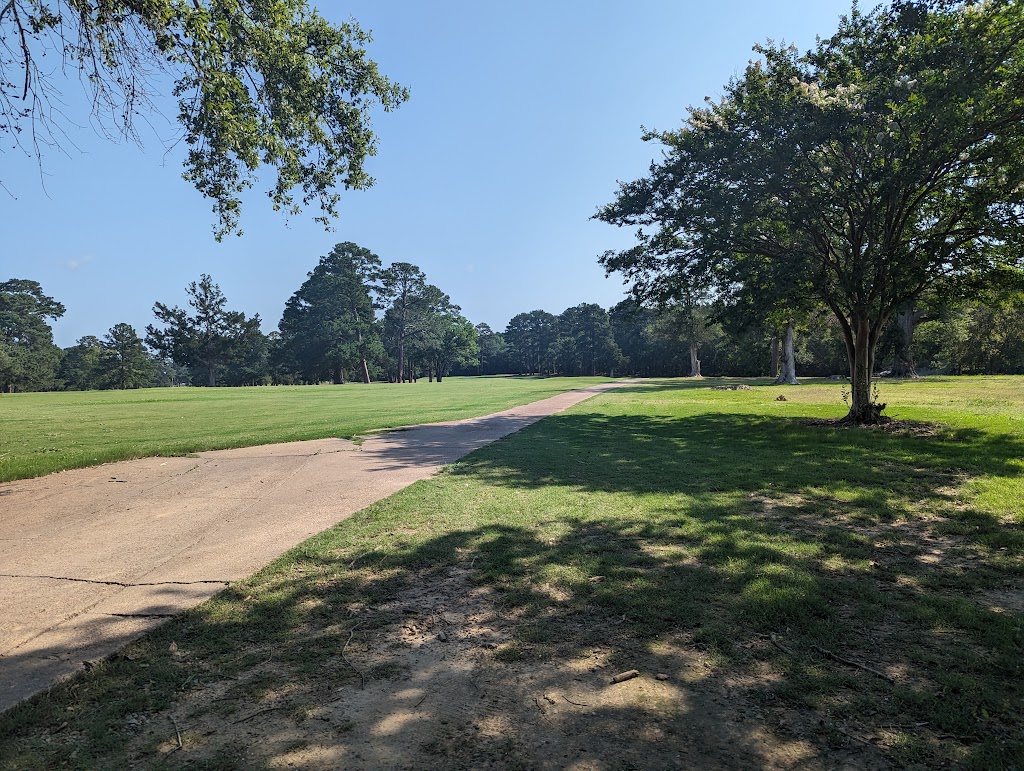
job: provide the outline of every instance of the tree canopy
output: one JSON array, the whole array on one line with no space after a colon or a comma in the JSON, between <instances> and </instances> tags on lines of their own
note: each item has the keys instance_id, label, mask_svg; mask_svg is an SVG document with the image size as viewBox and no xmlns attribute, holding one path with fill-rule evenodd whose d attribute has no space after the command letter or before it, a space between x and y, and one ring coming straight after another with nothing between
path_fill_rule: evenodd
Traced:
<instances>
[{"instance_id":1,"label":"tree canopy","mask_svg":"<svg viewBox=\"0 0 1024 771\"><path fill-rule=\"evenodd\" d=\"M24 151L37 155L46 147L68 145L59 90L65 70L76 71L90 98L94 121L110 134L137 139L136 120L156 108L156 95L170 80L187 153L183 177L213 202L217 238L238 230L242 191L254 185L263 166L274 170L274 180L267 191L274 208L293 215L313 203L321 209L316 219L326 225L337 215L338 187L361 190L373 184L364 162L377 151L370 123L371 108L395 109L409 97L406 89L386 79L365 52L371 36L353 21L333 26L303 0L104 0L8 0L0 5L0 132L10 134Z\"/></svg>"},{"instance_id":2,"label":"tree canopy","mask_svg":"<svg viewBox=\"0 0 1024 771\"><path fill-rule=\"evenodd\" d=\"M63 305L45 294L38 282L25 279L11 279L0 283L0 391L31 390L45 390L52 387L60 351L53 343L52 329L46 320L60 318L66 312Z\"/></svg>"},{"instance_id":3,"label":"tree canopy","mask_svg":"<svg viewBox=\"0 0 1024 771\"><path fill-rule=\"evenodd\" d=\"M217 383L218 374L226 364L244 358L250 351L252 338L261 337L259 314L247 319L243 312L227 310L227 300L220 288L207 274L203 274L199 282L192 282L187 286L188 302L194 312L157 302L153 309L154 315L165 325L163 329L151 324L147 328L146 343L161 355L171 359L177 365L199 368L205 373L207 386L214 387Z\"/></svg>"},{"instance_id":4,"label":"tree canopy","mask_svg":"<svg viewBox=\"0 0 1024 771\"><path fill-rule=\"evenodd\" d=\"M336 383L344 382L344 369L358 369L364 382L370 382L368 360L378 357L383 353L375 321L375 310L372 295L381 272L381 260L367 249L350 242L336 244L329 254L323 257L304 283L287 302L279 327L283 349L289 353L308 381L316 382L326 375Z\"/></svg>"},{"instance_id":5,"label":"tree canopy","mask_svg":"<svg viewBox=\"0 0 1024 771\"><path fill-rule=\"evenodd\" d=\"M117 389L132 389L148 386L153 383L156 367L149 353L134 327L126 323L117 323L110 329L101 344L103 354L99 359L99 364L105 375L105 385Z\"/></svg>"},{"instance_id":6,"label":"tree canopy","mask_svg":"<svg viewBox=\"0 0 1024 771\"><path fill-rule=\"evenodd\" d=\"M864 14L855 7L836 33L802 55L793 45L769 43L754 48L760 57L726 88L722 101L692 110L680 130L645 133L645 139L662 141L667 152L645 178L621 185L616 200L595 215L608 223L638 227L638 246L601 257L608 271L622 271L643 298L664 302L690 287L710 285L718 292L770 279L770 298L813 299L826 305L838 319L847 350L853 400L847 420L876 422L882 405L872 404L871 388L876 348L884 328L898 309L939 285L959 292L993 283L1020 270L1024 168L1024 7L1013 1L933 2L897 2Z\"/></svg>"}]
</instances>

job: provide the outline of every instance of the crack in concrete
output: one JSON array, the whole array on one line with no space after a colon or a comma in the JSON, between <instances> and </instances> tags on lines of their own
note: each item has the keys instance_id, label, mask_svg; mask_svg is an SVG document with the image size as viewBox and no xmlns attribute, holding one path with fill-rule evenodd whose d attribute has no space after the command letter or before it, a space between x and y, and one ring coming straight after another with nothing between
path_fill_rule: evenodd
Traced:
<instances>
[{"instance_id":1,"label":"crack in concrete","mask_svg":"<svg viewBox=\"0 0 1024 771\"><path fill-rule=\"evenodd\" d=\"M99 580L47 575L0 574L0 578L44 579L124 587L124 588L175 585L221 584L226 586L230 585L230 581L222 580L171 581L130 583L124 582Z\"/></svg>"},{"instance_id":2,"label":"crack in concrete","mask_svg":"<svg viewBox=\"0 0 1024 771\"><path fill-rule=\"evenodd\" d=\"M161 619L167 619L175 617L180 614L170 613L106 613L102 615L121 618Z\"/></svg>"}]
</instances>

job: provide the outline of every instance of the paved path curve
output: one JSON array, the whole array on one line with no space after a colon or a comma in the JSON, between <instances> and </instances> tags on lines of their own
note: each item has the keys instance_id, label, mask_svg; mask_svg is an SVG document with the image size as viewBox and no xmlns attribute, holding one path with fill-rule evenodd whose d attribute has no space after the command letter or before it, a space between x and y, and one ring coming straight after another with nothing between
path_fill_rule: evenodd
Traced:
<instances>
[{"instance_id":1,"label":"paved path curve","mask_svg":"<svg viewBox=\"0 0 1024 771\"><path fill-rule=\"evenodd\" d=\"M83 662L103 657L170 617L216 594L229 583L246 577L296 544L473 451L599 393L630 381L618 381L562 394L488 416L370 435L360 444L335 438L201 453L194 457L150 458L76 470L0 485L0 712L82 668Z\"/></svg>"}]
</instances>

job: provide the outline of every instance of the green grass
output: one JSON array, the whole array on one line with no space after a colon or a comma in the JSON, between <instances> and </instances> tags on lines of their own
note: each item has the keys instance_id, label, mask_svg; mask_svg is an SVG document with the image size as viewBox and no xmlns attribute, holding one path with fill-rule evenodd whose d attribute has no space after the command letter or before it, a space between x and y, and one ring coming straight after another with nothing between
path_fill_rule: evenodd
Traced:
<instances>
[{"instance_id":1,"label":"green grass","mask_svg":"<svg viewBox=\"0 0 1024 771\"><path fill-rule=\"evenodd\" d=\"M183 724L198 718L181 713L185 696L227 682L226 715L242 700L287 685L296 694L329 677L331 686L359 687L359 679L337 657L355 630L351 608L378 608L456 565L472 571L474 581L497 591L503 617L517 619L514 640L494 653L510 667L571 661L598 645L609 651L610 671L636 667L648 672L679 670L678 648L697 649L709 664L697 688L728 688L728 702L752 705L775 736L812 744L826 764L833 751L859 752L865 766L1024 768L1024 613L1005 598L1024 598L1024 516L1019 505L1024 464L1024 379L972 378L882 384L882 398L905 423L887 431L811 425L809 419L841 415L840 384L823 382L797 387L712 391L722 381L666 381L629 385L551 417L456 464L439 477L415 484L301 545L255 576L160 629L105 663L0 717L0 768L50 768L67 761L100 768L151 762L153 749L128 744L127 714L176 715ZM230 739L202 739L209 753L230 756ZM188 656L167 656L173 640L187 640ZM276 671L263 673L269 650L275 655ZM891 682L832 655L891 676ZM361 630L386 623L368 614Z\"/></svg>"},{"instance_id":2,"label":"green grass","mask_svg":"<svg viewBox=\"0 0 1024 771\"><path fill-rule=\"evenodd\" d=\"M36 476L60 470L155 455L180 455L198 451L331 437L347 438L374 429L472 417L498 411L606 380L602 378L446 378L443 383L392 384L239 388L178 388L112 391L0 394L0 482Z\"/></svg>"}]
</instances>

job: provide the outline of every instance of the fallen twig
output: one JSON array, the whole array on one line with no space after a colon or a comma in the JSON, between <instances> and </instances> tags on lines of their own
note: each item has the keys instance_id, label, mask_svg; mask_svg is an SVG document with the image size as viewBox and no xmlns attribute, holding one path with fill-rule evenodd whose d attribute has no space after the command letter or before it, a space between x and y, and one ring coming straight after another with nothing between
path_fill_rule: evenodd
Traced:
<instances>
[{"instance_id":1,"label":"fallen twig","mask_svg":"<svg viewBox=\"0 0 1024 771\"><path fill-rule=\"evenodd\" d=\"M542 715L546 713L544 709L541 705L537 697L534 697L533 702L534 700L535 705Z\"/></svg>"},{"instance_id":2,"label":"fallen twig","mask_svg":"<svg viewBox=\"0 0 1024 771\"><path fill-rule=\"evenodd\" d=\"M929 721L923 721L910 724L881 724L880 727L885 729L896 730L906 730L923 727L929 725Z\"/></svg>"},{"instance_id":3,"label":"fallen twig","mask_svg":"<svg viewBox=\"0 0 1024 771\"><path fill-rule=\"evenodd\" d=\"M418 709L421 704L426 700L429 694L425 694L416 704L413 709Z\"/></svg>"},{"instance_id":4,"label":"fallen twig","mask_svg":"<svg viewBox=\"0 0 1024 771\"><path fill-rule=\"evenodd\" d=\"M773 638L769 638L770 642L776 647L783 652L790 656L796 658L795 654L790 649L783 645Z\"/></svg>"},{"instance_id":5,"label":"fallen twig","mask_svg":"<svg viewBox=\"0 0 1024 771\"><path fill-rule=\"evenodd\" d=\"M351 628L349 636L340 653L341 658L360 678L361 683L360 687L362 690L365 686L365 678L361 670L356 667L346 658L345 653L349 644L351 643L355 632L363 622L359 622Z\"/></svg>"},{"instance_id":6,"label":"fallen twig","mask_svg":"<svg viewBox=\"0 0 1024 771\"><path fill-rule=\"evenodd\" d=\"M863 670L886 680L891 683L895 683L895 679L880 671L853 660L842 657L817 645L810 646L815 650L838 661Z\"/></svg>"},{"instance_id":7,"label":"fallen twig","mask_svg":"<svg viewBox=\"0 0 1024 771\"><path fill-rule=\"evenodd\" d=\"M640 672L635 669L623 672L616 675L612 678L611 683L616 684L621 683L639 676Z\"/></svg>"},{"instance_id":8,"label":"fallen twig","mask_svg":"<svg viewBox=\"0 0 1024 771\"><path fill-rule=\"evenodd\" d=\"M567 702L576 706L587 707L591 706L588 704L580 703L572 701L567 697L563 695L562 698Z\"/></svg>"},{"instance_id":9,"label":"fallen twig","mask_svg":"<svg viewBox=\"0 0 1024 771\"><path fill-rule=\"evenodd\" d=\"M173 715L171 715L170 718L174 727L178 746L176 749L182 749L183 745L182 738L180 732L179 727Z\"/></svg>"},{"instance_id":10,"label":"fallen twig","mask_svg":"<svg viewBox=\"0 0 1024 771\"><path fill-rule=\"evenodd\" d=\"M376 549L372 549L357 556L349 563L348 568L351 570L358 561L363 558L370 555L377 551Z\"/></svg>"}]
</instances>

